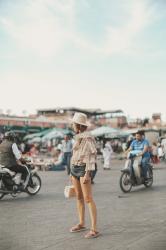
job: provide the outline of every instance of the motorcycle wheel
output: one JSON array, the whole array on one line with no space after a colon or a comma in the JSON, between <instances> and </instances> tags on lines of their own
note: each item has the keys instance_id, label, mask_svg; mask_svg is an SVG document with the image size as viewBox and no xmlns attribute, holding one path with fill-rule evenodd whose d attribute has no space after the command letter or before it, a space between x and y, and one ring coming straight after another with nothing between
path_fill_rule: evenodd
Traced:
<instances>
[{"instance_id":1,"label":"motorcycle wheel","mask_svg":"<svg viewBox=\"0 0 166 250\"><path fill-rule=\"evenodd\" d=\"M15 198L18 196L18 193L11 193L11 195L14 199Z\"/></svg>"},{"instance_id":2,"label":"motorcycle wheel","mask_svg":"<svg viewBox=\"0 0 166 250\"><path fill-rule=\"evenodd\" d=\"M4 196L4 194L2 193L0 193L0 201Z\"/></svg>"},{"instance_id":3,"label":"motorcycle wheel","mask_svg":"<svg viewBox=\"0 0 166 250\"><path fill-rule=\"evenodd\" d=\"M147 188L152 186L153 182L153 172L152 167L148 167L147 173L147 177L148 179L144 184L145 188L146 186Z\"/></svg>"},{"instance_id":4,"label":"motorcycle wheel","mask_svg":"<svg viewBox=\"0 0 166 250\"><path fill-rule=\"evenodd\" d=\"M34 195L38 193L41 187L41 181L40 177L36 174L35 173L32 177L31 175L29 182L27 186L26 191L29 195Z\"/></svg>"},{"instance_id":5,"label":"motorcycle wheel","mask_svg":"<svg viewBox=\"0 0 166 250\"><path fill-rule=\"evenodd\" d=\"M125 193L127 193L131 191L132 185L130 175L129 173L125 173L125 172L121 174L120 181L120 186L121 190Z\"/></svg>"},{"instance_id":6,"label":"motorcycle wheel","mask_svg":"<svg viewBox=\"0 0 166 250\"><path fill-rule=\"evenodd\" d=\"M5 194L4 193L0 193L0 201L4 196ZM0 189L1 189L3 185L2 180L0 180Z\"/></svg>"}]
</instances>

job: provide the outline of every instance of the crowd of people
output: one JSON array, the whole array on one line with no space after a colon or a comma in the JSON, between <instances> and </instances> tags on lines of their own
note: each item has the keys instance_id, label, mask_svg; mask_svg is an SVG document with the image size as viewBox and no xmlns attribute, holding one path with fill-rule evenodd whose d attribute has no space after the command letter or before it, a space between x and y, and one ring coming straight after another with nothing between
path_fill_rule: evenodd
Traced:
<instances>
[{"instance_id":1,"label":"crowd of people","mask_svg":"<svg viewBox=\"0 0 166 250\"><path fill-rule=\"evenodd\" d=\"M69 134L65 134L63 139L57 141L56 145L47 147L43 154L43 149L40 144L36 143L32 144L32 145L27 143L23 140L17 144L19 149L26 158L26 156L36 159L45 158L49 159L50 164L47 170L54 171L66 170L67 174L70 175L70 169L72 153L73 143L74 145L74 139L73 135ZM130 135L126 141L122 141L117 139L102 138L104 139L96 141L97 153L102 158L103 166L103 170L110 170L112 166L112 160L118 153L122 154L129 149L132 142L135 138L135 135ZM150 158L152 163L156 164L166 159L166 140L164 137L160 142L158 141L153 142L149 147ZM4 134L0 134L0 144L3 140ZM94 174L95 177L97 170L97 165Z\"/></svg>"}]
</instances>

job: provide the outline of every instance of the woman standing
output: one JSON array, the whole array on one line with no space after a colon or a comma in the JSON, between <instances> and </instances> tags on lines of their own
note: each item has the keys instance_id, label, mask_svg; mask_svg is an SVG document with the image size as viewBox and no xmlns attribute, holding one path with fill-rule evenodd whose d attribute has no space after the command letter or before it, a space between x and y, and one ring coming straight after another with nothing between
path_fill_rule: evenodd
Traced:
<instances>
[{"instance_id":1,"label":"woman standing","mask_svg":"<svg viewBox=\"0 0 166 250\"><path fill-rule=\"evenodd\" d=\"M74 130L76 134L75 138L75 142L73 146L73 153L71 161L71 170L72 182L74 186L76 194L77 200L77 207L79 219L79 223L71 228L70 232L74 233L86 230L85 223L85 201L88 205L91 222L91 228L89 232L85 236L85 238L95 238L99 236L99 232L97 230L97 215L96 206L92 196L91 177L91 171L95 170L96 157L97 153L95 142L95 139L86 131L88 126L87 120L87 116L82 113L75 113L72 121Z\"/></svg>"}]
</instances>

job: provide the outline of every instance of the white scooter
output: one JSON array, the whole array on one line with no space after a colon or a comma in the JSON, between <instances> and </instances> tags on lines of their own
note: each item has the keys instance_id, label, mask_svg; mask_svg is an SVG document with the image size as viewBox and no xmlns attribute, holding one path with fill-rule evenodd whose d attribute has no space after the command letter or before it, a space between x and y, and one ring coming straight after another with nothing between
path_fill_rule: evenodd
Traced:
<instances>
[{"instance_id":1,"label":"white scooter","mask_svg":"<svg viewBox=\"0 0 166 250\"><path fill-rule=\"evenodd\" d=\"M130 192L133 186L143 185L148 188L149 187L151 187L153 183L153 166L149 163L147 163L147 177L145 181L145 179L142 175L142 171L141 162L142 158L141 156L133 155L133 156L126 160L125 167L120 171L122 172L120 178L120 186L121 190L125 193Z\"/></svg>"}]
</instances>

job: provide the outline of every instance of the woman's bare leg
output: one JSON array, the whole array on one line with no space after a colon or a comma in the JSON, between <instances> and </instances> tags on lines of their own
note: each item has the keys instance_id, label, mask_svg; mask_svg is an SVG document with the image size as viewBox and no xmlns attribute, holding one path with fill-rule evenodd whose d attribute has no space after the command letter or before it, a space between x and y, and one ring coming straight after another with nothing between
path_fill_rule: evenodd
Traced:
<instances>
[{"instance_id":1,"label":"woman's bare leg","mask_svg":"<svg viewBox=\"0 0 166 250\"><path fill-rule=\"evenodd\" d=\"M74 177L72 177L72 182L74 186L76 194L77 200L77 209L79 217L79 224L82 226L84 226L85 222L85 207L83 195L80 183L80 181Z\"/></svg>"},{"instance_id":2,"label":"woman's bare leg","mask_svg":"<svg viewBox=\"0 0 166 250\"><path fill-rule=\"evenodd\" d=\"M87 182L89 183L83 184L83 177L81 177L80 180L81 187L83 195L85 201L88 205L91 221L91 228L93 231L97 231L97 211L95 203L92 197L92 192L91 181Z\"/></svg>"}]
</instances>

